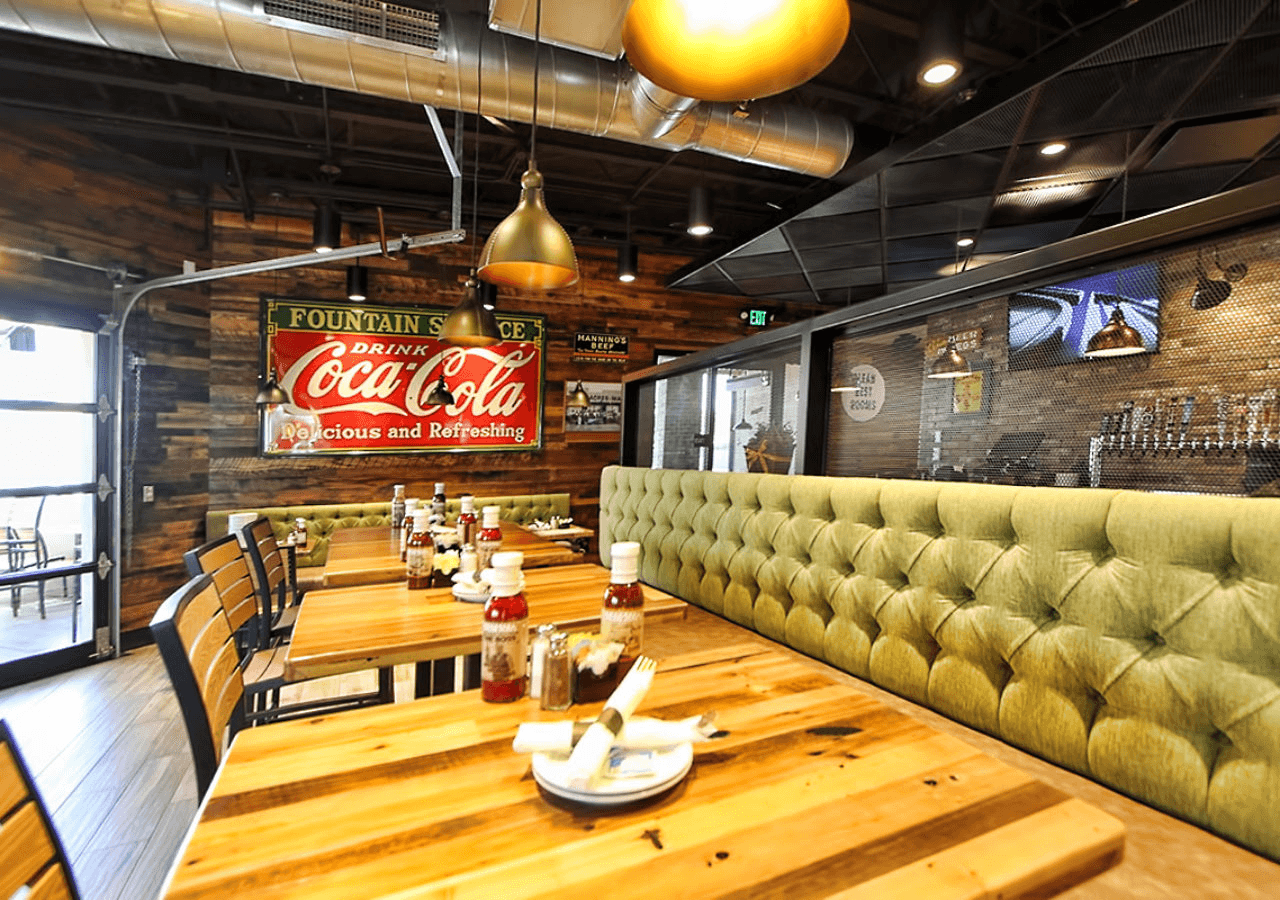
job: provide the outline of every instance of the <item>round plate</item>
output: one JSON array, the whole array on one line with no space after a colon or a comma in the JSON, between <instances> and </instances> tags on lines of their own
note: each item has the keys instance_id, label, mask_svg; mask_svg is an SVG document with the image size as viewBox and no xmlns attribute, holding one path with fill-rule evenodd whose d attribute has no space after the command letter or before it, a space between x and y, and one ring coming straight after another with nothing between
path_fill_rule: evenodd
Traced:
<instances>
[{"instance_id":1,"label":"round plate","mask_svg":"<svg viewBox=\"0 0 1280 900\"><path fill-rule=\"evenodd\" d=\"M452 588L452 595L459 601L471 603L483 603L487 601L489 594L487 588L481 592L475 592L463 589L462 585L455 583Z\"/></svg>"},{"instance_id":2,"label":"round plate","mask_svg":"<svg viewBox=\"0 0 1280 900\"><path fill-rule=\"evenodd\" d=\"M692 743L686 742L673 747L654 750L613 750L609 767L620 770L641 766L648 770L642 773L618 776L602 775L594 789L585 791L571 787L565 769L568 758L567 754L533 753L532 768L535 781L550 793L567 800L590 805L620 805L651 797L668 790L685 777L691 768L693 757Z\"/></svg>"}]
</instances>

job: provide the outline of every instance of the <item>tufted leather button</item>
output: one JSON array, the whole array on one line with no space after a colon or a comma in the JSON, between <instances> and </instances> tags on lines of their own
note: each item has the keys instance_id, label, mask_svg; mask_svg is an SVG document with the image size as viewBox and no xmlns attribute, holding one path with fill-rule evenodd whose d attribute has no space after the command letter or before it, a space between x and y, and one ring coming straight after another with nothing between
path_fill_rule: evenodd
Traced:
<instances>
[{"instance_id":1,"label":"tufted leather button","mask_svg":"<svg viewBox=\"0 0 1280 900\"><path fill-rule=\"evenodd\" d=\"M1152 632L1147 638L1154 647L1163 646L1165 643L1163 636L1157 632Z\"/></svg>"},{"instance_id":2,"label":"tufted leather button","mask_svg":"<svg viewBox=\"0 0 1280 900\"><path fill-rule=\"evenodd\" d=\"M1051 621L1058 621L1061 617L1060 611L1053 607L1049 607L1046 611L1045 616L1046 620Z\"/></svg>"}]
</instances>

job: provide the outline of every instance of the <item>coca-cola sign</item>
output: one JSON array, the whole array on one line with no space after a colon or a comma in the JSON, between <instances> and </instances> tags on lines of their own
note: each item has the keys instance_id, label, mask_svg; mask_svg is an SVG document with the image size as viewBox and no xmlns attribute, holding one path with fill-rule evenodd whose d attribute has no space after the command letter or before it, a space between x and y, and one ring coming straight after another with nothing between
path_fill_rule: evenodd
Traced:
<instances>
[{"instance_id":1,"label":"coca-cola sign","mask_svg":"<svg viewBox=\"0 0 1280 900\"><path fill-rule=\"evenodd\" d=\"M264 303L264 324L268 335L266 367L287 395L287 403L268 407L262 419L262 448L267 455L291 455L523 450L541 447L545 320L542 316L496 313L504 341L487 348L463 348L446 344L437 337L448 310L375 306L319 301L271 299ZM429 395L442 373L453 403L431 404Z\"/></svg>"}]
</instances>

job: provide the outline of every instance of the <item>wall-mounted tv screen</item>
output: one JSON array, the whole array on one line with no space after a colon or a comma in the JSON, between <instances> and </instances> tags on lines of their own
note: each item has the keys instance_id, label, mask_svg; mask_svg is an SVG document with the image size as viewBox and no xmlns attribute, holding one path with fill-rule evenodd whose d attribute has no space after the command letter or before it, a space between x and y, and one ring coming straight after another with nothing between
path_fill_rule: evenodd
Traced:
<instances>
[{"instance_id":1,"label":"wall-mounted tv screen","mask_svg":"<svg viewBox=\"0 0 1280 900\"><path fill-rule=\"evenodd\" d=\"M1019 292L1010 296L1008 317L1009 369L1022 369L1042 367L1082 360L1089 340L1107 322L1118 303L1127 323L1141 335L1146 352L1157 352L1159 339L1159 300L1157 268L1153 262L1057 284Z\"/></svg>"}]
</instances>

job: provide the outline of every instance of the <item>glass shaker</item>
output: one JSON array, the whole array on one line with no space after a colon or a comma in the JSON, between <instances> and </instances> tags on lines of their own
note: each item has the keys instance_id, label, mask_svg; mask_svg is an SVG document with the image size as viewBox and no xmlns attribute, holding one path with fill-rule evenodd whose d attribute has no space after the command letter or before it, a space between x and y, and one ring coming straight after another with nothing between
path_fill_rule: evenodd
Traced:
<instances>
[{"instance_id":1,"label":"glass shaker","mask_svg":"<svg viewBox=\"0 0 1280 900\"><path fill-rule=\"evenodd\" d=\"M568 636L561 631L552 635L544 664L541 703L543 709L557 711L566 709L571 705L573 696L571 659L568 650Z\"/></svg>"}]
</instances>

